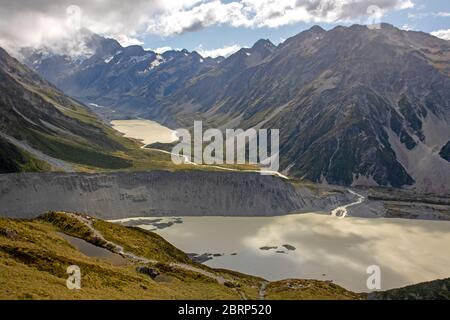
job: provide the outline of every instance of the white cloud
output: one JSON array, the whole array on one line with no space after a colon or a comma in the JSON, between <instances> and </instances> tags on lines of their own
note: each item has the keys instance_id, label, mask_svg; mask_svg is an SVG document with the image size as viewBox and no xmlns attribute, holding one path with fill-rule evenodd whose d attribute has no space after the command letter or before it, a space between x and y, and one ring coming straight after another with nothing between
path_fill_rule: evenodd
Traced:
<instances>
[{"instance_id":1,"label":"white cloud","mask_svg":"<svg viewBox=\"0 0 450 320\"><path fill-rule=\"evenodd\" d=\"M438 30L430 33L432 34L432 35L445 40L450 40L450 29L445 29L447 30L442 29L444 30Z\"/></svg>"},{"instance_id":2,"label":"white cloud","mask_svg":"<svg viewBox=\"0 0 450 320\"><path fill-rule=\"evenodd\" d=\"M205 3L201 3L196 6L185 9L181 8L177 10L166 12L150 20L147 30L149 32L166 36L192 31L196 31L210 26L226 24L237 27L242 26L251 26L251 22L249 22L243 12L244 5L239 2L223 3L219 0L215 0Z\"/></svg>"},{"instance_id":3,"label":"white cloud","mask_svg":"<svg viewBox=\"0 0 450 320\"><path fill-rule=\"evenodd\" d=\"M364 23L369 21L367 9L371 6L377 6L377 15L415 6L410 0L227 0L135 0L131 3L121 0L22 0L8 1L2 0L0 8L0 45L9 48L20 46L39 46L43 44L54 47L60 46L61 40L69 41L77 37L76 33L81 28L86 28L101 35L117 38L124 44L139 44L142 36L147 32L164 36L174 35L220 25L251 28L268 27L273 28L299 22L357 22ZM72 49L81 46L71 45Z\"/></svg>"},{"instance_id":4,"label":"white cloud","mask_svg":"<svg viewBox=\"0 0 450 320\"><path fill-rule=\"evenodd\" d=\"M219 0L205 0L194 5L169 11L159 13L152 18L147 29L151 33L169 36L197 30L216 25L227 25L237 27L249 27L253 28L264 27L278 27L299 22L313 22L317 23L324 22L332 23L341 22L355 22L370 23L370 17L379 17L392 10L408 9L415 6L411 0L341 0L337 1L327 0L238 0L226 3ZM376 12L368 10L374 7Z\"/></svg>"},{"instance_id":5,"label":"white cloud","mask_svg":"<svg viewBox=\"0 0 450 320\"><path fill-rule=\"evenodd\" d=\"M0 45L12 50L20 46L40 47L44 44L56 50L61 42L70 42L78 36L80 29L86 28L96 33L122 40L124 44L131 43L138 43L137 37L146 27L146 23L150 18L161 6L162 0L136 0L131 4L125 1L118 0L24 0L6 1L2 0L0 7Z\"/></svg>"},{"instance_id":6,"label":"white cloud","mask_svg":"<svg viewBox=\"0 0 450 320\"><path fill-rule=\"evenodd\" d=\"M142 45L145 43L138 39L124 34L119 34L115 36L114 35L114 39L118 41L121 45L125 47L133 45Z\"/></svg>"},{"instance_id":7,"label":"white cloud","mask_svg":"<svg viewBox=\"0 0 450 320\"><path fill-rule=\"evenodd\" d=\"M408 18L411 19L423 19L431 15L429 14L431 13L427 13L421 12L419 13L408 13Z\"/></svg>"},{"instance_id":8,"label":"white cloud","mask_svg":"<svg viewBox=\"0 0 450 320\"><path fill-rule=\"evenodd\" d=\"M412 31L413 29L410 25L406 24L404 24L401 29L407 31Z\"/></svg>"},{"instance_id":9,"label":"white cloud","mask_svg":"<svg viewBox=\"0 0 450 320\"><path fill-rule=\"evenodd\" d=\"M161 54L168 51L174 50L173 48L169 46L164 46L166 47L162 47L154 49L148 49L155 52L159 54Z\"/></svg>"},{"instance_id":10,"label":"white cloud","mask_svg":"<svg viewBox=\"0 0 450 320\"><path fill-rule=\"evenodd\" d=\"M423 19L431 16L436 17L450 17L450 12L441 12L435 13L437 12L419 12L415 13L412 12L408 13L408 18L411 19Z\"/></svg>"},{"instance_id":11,"label":"white cloud","mask_svg":"<svg viewBox=\"0 0 450 320\"><path fill-rule=\"evenodd\" d=\"M399 1L399 4L396 6L400 9L410 9L415 7L415 4L410 0L402 0L404 1Z\"/></svg>"},{"instance_id":12,"label":"white cloud","mask_svg":"<svg viewBox=\"0 0 450 320\"><path fill-rule=\"evenodd\" d=\"M241 49L241 47L237 45L225 46L221 48L207 50L203 49L203 45L200 45L196 50L201 56L206 57L210 57L214 58L222 56L223 57L227 57L231 55Z\"/></svg>"}]
</instances>

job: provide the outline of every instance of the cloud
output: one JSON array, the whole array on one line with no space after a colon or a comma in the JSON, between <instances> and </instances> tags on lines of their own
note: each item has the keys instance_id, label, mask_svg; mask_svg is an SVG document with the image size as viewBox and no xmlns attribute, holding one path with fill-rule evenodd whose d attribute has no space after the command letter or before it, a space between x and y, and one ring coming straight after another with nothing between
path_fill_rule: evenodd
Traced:
<instances>
[{"instance_id":1,"label":"cloud","mask_svg":"<svg viewBox=\"0 0 450 320\"><path fill-rule=\"evenodd\" d=\"M223 57L227 57L231 55L241 49L242 48L238 45L225 46L221 48L207 50L203 49L202 45L200 45L196 50L201 56L214 58L222 56Z\"/></svg>"},{"instance_id":2,"label":"cloud","mask_svg":"<svg viewBox=\"0 0 450 320\"><path fill-rule=\"evenodd\" d=\"M166 47L162 47L154 49L148 49L155 52L159 54L161 54L167 51L175 50L173 48L169 46L164 46Z\"/></svg>"},{"instance_id":3,"label":"cloud","mask_svg":"<svg viewBox=\"0 0 450 320\"><path fill-rule=\"evenodd\" d=\"M411 19L422 19L426 18L430 16L430 13L427 13L421 12L419 13L408 13L408 18Z\"/></svg>"},{"instance_id":4,"label":"cloud","mask_svg":"<svg viewBox=\"0 0 450 320\"><path fill-rule=\"evenodd\" d=\"M414 28L407 24L404 24L401 28L401 29L406 31L410 31L414 30Z\"/></svg>"},{"instance_id":5,"label":"cloud","mask_svg":"<svg viewBox=\"0 0 450 320\"><path fill-rule=\"evenodd\" d=\"M125 43L138 43L138 35L145 29L147 21L162 5L162 0L136 0L131 4L125 1L119 0L17 0L13 1L2 1L0 8L0 45L12 50L20 46L40 47L44 44L52 49L59 50L58 44L62 42L75 42L69 47L77 47L77 40L82 40L79 34L83 27L99 34L116 38Z\"/></svg>"},{"instance_id":6,"label":"cloud","mask_svg":"<svg viewBox=\"0 0 450 320\"><path fill-rule=\"evenodd\" d=\"M175 10L159 13L150 22L146 31L164 36L176 35L218 25L227 25L235 27L248 27L252 28L265 27L274 28L299 22L317 23L324 22L330 23L349 22L360 20L364 23L371 23L370 18L379 18L389 11L413 8L413 2L409 0L342 0L338 1L326 0L243 0L225 3L219 0L201 2L192 6Z\"/></svg>"},{"instance_id":7,"label":"cloud","mask_svg":"<svg viewBox=\"0 0 450 320\"><path fill-rule=\"evenodd\" d=\"M244 5L239 2L223 3L220 1L216 0L205 3L201 3L197 5L186 9L181 7L179 10L165 12L149 21L148 32L165 36L180 34L199 30L210 26L227 24L235 27L246 26L250 26L251 23L243 13Z\"/></svg>"},{"instance_id":8,"label":"cloud","mask_svg":"<svg viewBox=\"0 0 450 320\"><path fill-rule=\"evenodd\" d=\"M408 12L408 18L411 19L423 19L431 16L434 17L450 17L450 12L422 12L414 13L410 12L409 14Z\"/></svg>"},{"instance_id":9,"label":"cloud","mask_svg":"<svg viewBox=\"0 0 450 320\"><path fill-rule=\"evenodd\" d=\"M119 34L114 37L115 41L116 40L124 47L130 46L133 45L142 45L145 43L140 40L136 38L128 36L124 34Z\"/></svg>"},{"instance_id":10,"label":"cloud","mask_svg":"<svg viewBox=\"0 0 450 320\"><path fill-rule=\"evenodd\" d=\"M442 29L444 30L438 30L430 33L432 34L432 35L445 40L450 40L450 29L445 29L447 30Z\"/></svg>"},{"instance_id":11,"label":"cloud","mask_svg":"<svg viewBox=\"0 0 450 320\"><path fill-rule=\"evenodd\" d=\"M330 22L334 23L354 21L365 23L369 16L384 14L390 11L414 7L411 0L211 0L135 0L131 3L121 0L23 0L7 1L3 0L0 9L0 46L11 48L26 46L39 47L43 44L52 49L73 51L73 49L82 46L78 41L83 39L78 34L80 29L85 28L98 34L115 38L124 44L139 44L146 33L169 36L191 32L210 27L223 25L235 27L255 28L266 27L274 28L299 22ZM61 41L72 42L68 49L60 46ZM369 6L375 6L375 12L368 12Z\"/></svg>"}]
</instances>

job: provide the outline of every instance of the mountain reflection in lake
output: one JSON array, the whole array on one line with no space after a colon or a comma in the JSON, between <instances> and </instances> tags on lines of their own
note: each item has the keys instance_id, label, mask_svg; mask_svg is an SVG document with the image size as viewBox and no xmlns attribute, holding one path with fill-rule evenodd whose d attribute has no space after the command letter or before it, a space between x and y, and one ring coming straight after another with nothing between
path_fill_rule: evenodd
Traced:
<instances>
[{"instance_id":1,"label":"mountain reflection in lake","mask_svg":"<svg viewBox=\"0 0 450 320\"><path fill-rule=\"evenodd\" d=\"M223 253L223 256L217 256L205 263L210 267L225 268L263 277L269 280L277 280L289 278L303 278L325 280L331 280L348 289L360 292L369 291L366 286L367 274L367 267L371 265L379 265L382 271L381 280L383 290L399 287L421 282L450 277L450 255L446 253L450 244L450 222L397 219L370 219L350 218L342 219L316 214L302 214L279 217L182 217L182 223L174 224L168 228L155 231L183 251L201 254L206 253ZM146 229L156 229L152 226L144 224L139 226ZM174 218L165 218L170 221Z\"/></svg>"}]
</instances>

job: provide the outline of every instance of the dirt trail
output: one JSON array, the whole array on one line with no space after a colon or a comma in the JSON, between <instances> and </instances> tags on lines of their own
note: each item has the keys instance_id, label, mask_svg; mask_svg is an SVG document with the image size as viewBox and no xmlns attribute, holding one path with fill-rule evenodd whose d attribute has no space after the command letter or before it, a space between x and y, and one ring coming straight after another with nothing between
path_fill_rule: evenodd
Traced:
<instances>
[{"instance_id":1,"label":"dirt trail","mask_svg":"<svg viewBox=\"0 0 450 320\"><path fill-rule=\"evenodd\" d=\"M201 274L209 278L216 280L219 284L224 285L227 280L223 277L207 271L200 268L197 268L193 266L187 264L177 263L171 263L170 266L172 267L186 270Z\"/></svg>"},{"instance_id":2,"label":"dirt trail","mask_svg":"<svg viewBox=\"0 0 450 320\"><path fill-rule=\"evenodd\" d=\"M266 291L267 285L270 283L266 282L262 282L259 289L259 300L265 300L266 295Z\"/></svg>"},{"instance_id":3,"label":"dirt trail","mask_svg":"<svg viewBox=\"0 0 450 320\"><path fill-rule=\"evenodd\" d=\"M135 255L131 253L125 251L123 247L117 244L107 240L104 237L98 230L93 227L93 222L92 218L76 214L70 213L64 213L67 215L78 220L80 222L87 226L93 233L94 237L98 238L103 241L106 242L106 246L114 249L108 249L123 256L124 257L137 262L146 264L151 263L155 264L159 261L149 259Z\"/></svg>"},{"instance_id":4,"label":"dirt trail","mask_svg":"<svg viewBox=\"0 0 450 320\"><path fill-rule=\"evenodd\" d=\"M132 253L125 251L123 247L117 244L105 239L103 235L96 229L94 227L92 218L72 213L63 212L68 216L77 220L87 226L92 232L95 237L105 242L107 247L107 249L119 254L124 257L136 262L146 264L156 264L160 261L148 259L144 257L138 256ZM226 281L233 282L211 272L186 264L180 263L170 263L169 265L173 268L181 269L201 274L218 282L219 284L224 285Z\"/></svg>"},{"instance_id":5,"label":"dirt trail","mask_svg":"<svg viewBox=\"0 0 450 320\"><path fill-rule=\"evenodd\" d=\"M263 168L260 170L237 169L230 168L214 165L202 165L203 167L208 168L212 168L227 171L240 172L259 173L264 172L265 175L270 175L277 176L283 179L288 180L290 179L286 176L276 171L267 170ZM146 149L163 153L171 155L178 157L182 157L185 164L194 165L192 166L197 166L200 165L194 162L190 161L188 157L179 155L168 151L159 149L151 148L145 148L148 146L144 145L141 149Z\"/></svg>"}]
</instances>

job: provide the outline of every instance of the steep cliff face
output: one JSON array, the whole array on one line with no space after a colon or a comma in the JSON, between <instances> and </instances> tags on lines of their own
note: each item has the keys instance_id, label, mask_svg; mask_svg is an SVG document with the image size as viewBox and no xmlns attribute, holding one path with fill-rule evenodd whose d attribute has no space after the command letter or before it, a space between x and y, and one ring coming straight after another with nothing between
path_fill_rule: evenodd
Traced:
<instances>
[{"instance_id":1,"label":"steep cliff face","mask_svg":"<svg viewBox=\"0 0 450 320\"><path fill-rule=\"evenodd\" d=\"M94 174L37 173L0 175L0 214L9 217L33 217L48 211L55 210L87 213L96 217L107 219L146 216L194 216L199 215L222 216L264 216L281 215L295 212L327 209L348 200L350 196L343 192L327 192L325 196L320 196L318 192L311 188L296 186L275 177L244 173L190 172L162 172Z\"/></svg>"}]
</instances>

